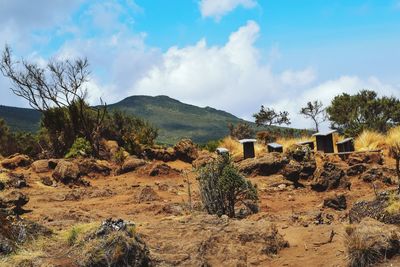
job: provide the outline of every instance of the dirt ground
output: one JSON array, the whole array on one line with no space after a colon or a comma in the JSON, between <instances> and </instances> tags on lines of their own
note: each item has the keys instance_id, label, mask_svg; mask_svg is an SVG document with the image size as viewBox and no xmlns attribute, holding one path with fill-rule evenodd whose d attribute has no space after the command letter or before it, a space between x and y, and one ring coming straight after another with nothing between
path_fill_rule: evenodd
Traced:
<instances>
[{"instance_id":1,"label":"dirt ground","mask_svg":"<svg viewBox=\"0 0 400 267\"><path fill-rule=\"evenodd\" d=\"M190 211L188 203L188 186L183 175L175 175L151 177L133 172L118 176L89 178L91 186L85 187L59 185L55 186L45 186L40 181L40 176L51 176L50 172L38 175L30 170L18 170L27 174L29 187L21 190L29 196L30 200L26 207L30 212L23 217L40 223L56 231L65 229L79 223L99 222L109 217L122 219L135 222L137 229L150 249L151 256L157 259L160 266L192 266L199 262L194 260L194 254L198 253L193 245L202 243L205 237L211 238L216 232L225 230L208 227L204 220L210 217L200 210L199 197L195 175L190 164L177 161L168 163L173 168L187 171L191 183L193 210ZM238 228L242 225L259 225L256 223L275 223L279 232L289 243L289 247L280 251L277 256L266 256L249 246L246 256L240 263L215 258L227 255L235 249L235 240L227 243L225 234L216 247L202 255L203 259L213 266L346 266L346 255L344 227L348 222L348 211L355 201L373 199L374 191L371 185L362 181L357 177L351 177L351 190L338 190L322 193L312 191L306 183L304 188L294 189L279 175L264 177L248 177L259 188L260 212L237 222ZM336 211L322 206L324 198L342 193L346 195L348 208L344 211ZM64 247L54 247L49 253L47 260L57 266L73 266L72 261L63 254ZM141 196L142 189L150 186L157 194L148 198ZM400 266L400 259L396 258L380 266ZM315 222L317 215L330 219L320 225ZM377 184L378 191L390 188L382 184ZM332 242L328 242L332 231L335 233Z\"/></svg>"}]
</instances>

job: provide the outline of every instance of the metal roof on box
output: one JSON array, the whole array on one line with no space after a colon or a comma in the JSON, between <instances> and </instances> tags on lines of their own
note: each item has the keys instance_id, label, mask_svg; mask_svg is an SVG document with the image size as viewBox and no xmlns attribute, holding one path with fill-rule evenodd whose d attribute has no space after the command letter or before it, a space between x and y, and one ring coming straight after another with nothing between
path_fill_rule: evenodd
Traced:
<instances>
[{"instance_id":1,"label":"metal roof on box","mask_svg":"<svg viewBox=\"0 0 400 267\"><path fill-rule=\"evenodd\" d=\"M314 141L310 140L306 141L304 141L296 143L299 145L303 145L311 143L314 143Z\"/></svg>"},{"instance_id":2,"label":"metal roof on box","mask_svg":"<svg viewBox=\"0 0 400 267\"><path fill-rule=\"evenodd\" d=\"M276 143L269 143L266 145L274 148L279 148L284 147L280 144Z\"/></svg>"},{"instance_id":3,"label":"metal roof on box","mask_svg":"<svg viewBox=\"0 0 400 267\"><path fill-rule=\"evenodd\" d=\"M328 130L330 131L320 132L313 134L313 136L326 136L334 133L338 131L335 130Z\"/></svg>"},{"instance_id":4,"label":"metal roof on box","mask_svg":"<svg viewBox=\"0 0 400 267\"><path fill-rule=\"evenodd\" d=\"M238 141L242 144L245 143L254 143L258 140L254 139L243 139L241 140Z\"/></svg>"},{"instance_id":5,"label":"metal roof on box","mask_svg":"<svg viewBox=\"0 0 400 267\"><path fill-rule=\"evenodd\" d=\"M336 143L337 144L344 144L345 143L353 140L353 138L347 138L343 140Z\"/></svg>"}]
</instances>

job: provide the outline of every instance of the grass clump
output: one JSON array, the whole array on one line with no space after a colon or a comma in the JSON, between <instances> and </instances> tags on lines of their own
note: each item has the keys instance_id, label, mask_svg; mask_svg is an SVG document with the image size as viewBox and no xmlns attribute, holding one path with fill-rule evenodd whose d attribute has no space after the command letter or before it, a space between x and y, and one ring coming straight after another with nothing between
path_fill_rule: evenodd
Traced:
<instances>
[{"instance_id":1,"label":"grass clump","mask_svg":"<svg viewBox=\"0 0 400 267\"><path fill-rule=\"evenodd\" d=\"M372 150L381 149L385 147L385 137L383 134L373 131L368 130L364 130L355 140L355 149L358 151L365 151Z\"/></svg>"},{"instance_id":2,"label":"grass clump","mask_svg":"<svg viewBox=\"0 0 400 267\"><path fill-rule=\"evenodd\" d=\"M364 218L359 225L355 225L347 226L345 230L347 235L345 241L347 252L348 265L351 267L372 266L376 263L381 262L396 255L400 252L400 241L399 243L400 233L397 226L389 225L379 222L371 218Z\"/></svg>"},{"instance_id":3,"label":"grass clump","mask_svg":"<svg viewBox=\"0 0 400 267\"><path fill-rule=\"evenodd\" d=\"M395 192L391 192L388 199L387 204L388 204L386 208L385 209L386 212L392 215L400 213L400 199L399 195Z\"/></svg>"}]
</instances>

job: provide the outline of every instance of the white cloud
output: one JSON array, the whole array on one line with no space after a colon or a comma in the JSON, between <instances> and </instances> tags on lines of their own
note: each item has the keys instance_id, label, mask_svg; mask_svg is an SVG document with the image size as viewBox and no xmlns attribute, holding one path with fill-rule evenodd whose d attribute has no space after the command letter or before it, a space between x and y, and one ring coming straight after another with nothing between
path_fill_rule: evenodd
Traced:
<instances>
[{"instance_id":1,"label":"white cloud","mask_svg":"<svg viewBox=\"0 0 400 267\"><path fill-rule=\"evenodd\" d=\"M272 103L280 99L291 96L293 92L313 82L316 76L313 69L309 67L299 71L288 70L281 73L274 73L270 65L262 63L264 61L259 50L254 45L260 30L258 24L250 20L246 25L231 34L227 43L223 46L208 46L205 39L201 40L195 45L182 48L173 47L163 54L161 64L154 65L144 77L140 79L131 87L130 94L169 95L185 102L202 106L206 105L226 110L240 116L247 116L257 111L261 104Z\"/></svg>"},{"instance_id":2,"label":"white cloud","mask_svg":"<svg viewBox=\"0 0 400 267\"><path fill-rule=\"evenodd\" d=\"M258 4L255 0L200 0L199 4L202 17L214 17L217 21L219 20L225 15L233 10L239 6L241 6L248 9L253 8Z\"/></svg>"}]
</instances>

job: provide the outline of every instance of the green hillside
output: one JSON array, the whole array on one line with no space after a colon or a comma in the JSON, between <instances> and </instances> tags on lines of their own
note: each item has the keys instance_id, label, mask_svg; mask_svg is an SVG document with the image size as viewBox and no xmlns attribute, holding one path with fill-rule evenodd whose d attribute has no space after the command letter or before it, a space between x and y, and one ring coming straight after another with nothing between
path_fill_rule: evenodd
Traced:
<instances>
[{"instance_id":1,"label":"green hillside","mask_svg":"<svg viewBox=\"0 0 400 267\"><path fill-rule=\"evenodd\" d=\"M132 96L109 106L110 109L119 109L147 120L159 128L159 135L158 142L172 144L184 137L190 138L199 143L204 143L210 140L222 138L228 134L227 123L235 123L244 121L226 112L207 107L203 108L183 103L167 96L158 96L154 97L146 96Z\"/></svg>"},{"instance_id":2,"label":"green hillside","mask_svg":"<svg viewBox=\"0 0 400 267\"><path fill-rule=\"evenodd\" d=\"M182 138L189 138L198 143L205 143L211 140L216 140L228 135L228 123L236 124L245 121L236 117L229 113L209 107L202 108L192 105L186 104L166 96L158 96L154 97L148 96L132 96L114 104L108 105L109 110L119 109L148 121L155 126L159 128L159 136L157 140L159 143L170 144L174 144ZM14 130L19 130L35 132L39 127L40 113L31 109L0 106L0 118L4 118L9 126ZM297 131L293 129L288 128L288 130ZM254 123L250 123L255 127Z\"/></svg>"},{"instance_id":3,"label":"green hillside","mask_svg":"<svg viewBox=\"0 0 400 267\"><path fill-rule=\"evenodd\" d=\"M37 111L32 109L26 108L21 108L5 106L0 105L0 118L3 118L12 130L16 130L29 132L33 132L38 131L41 114Z\"/></svg>"}]
</instances>

